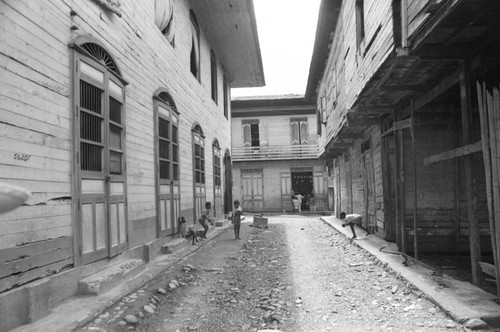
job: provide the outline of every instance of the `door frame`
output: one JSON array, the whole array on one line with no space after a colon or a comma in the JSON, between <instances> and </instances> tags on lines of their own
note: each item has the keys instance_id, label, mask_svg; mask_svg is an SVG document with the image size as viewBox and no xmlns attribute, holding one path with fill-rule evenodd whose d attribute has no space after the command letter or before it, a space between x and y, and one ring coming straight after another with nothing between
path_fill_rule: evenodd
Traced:
<instances>
[{"instance_id":1,"label":"door frame","mask_svg":"<svg viewBox=\"0 0 500 332\"><path fill-rule=\"evenodd\" d=\"M126 164L126 99L125 88L128 83L122 78L119 68L107 49L97 39L87 36L79 36L70 42L71 55L72 91L71 95L72 115L72 193L74 198L72 206L74 221L73 225L74 235L74 266L82 265L106 258L110 258L128 249L127 179ZM101 118L101 141L95 141L94 146L102 146L101 155L101 171L86 171L81 169L82 156L80 84L82 80L88 84L102 91L101 100L101 114L95 118ZM83 204L90 205L92 233L92 244L94 251L84 254L83 249L84 245L83 222L84 211ZM99 237L106 243L104 248L97 249L98 233L98 223L97 204L102 204L102 217L104 236ZM121 158L120 162L121 174L113 174L110 169L110 151L118 152ZM110 97L120 103L120 122L110 120ZM121 128L120 135L119 148L111 146L110 126ZM91 46L100 51L100 56L107 57L108 61L105 65L91 53ZM86 185L88 192L82 193L82 183L87 179ZM117 207L115 215L116 219L115 223L111 220L112 210ZM88 66L86 74L82 69L84 62ZM117 187L112 183L119 183L122 190L116 191ZM113 247L114 235L118 243ZM103 183L101 189L97 182ZM112 226L117 228L112 233Z\"/></svg>"}]
</instances>

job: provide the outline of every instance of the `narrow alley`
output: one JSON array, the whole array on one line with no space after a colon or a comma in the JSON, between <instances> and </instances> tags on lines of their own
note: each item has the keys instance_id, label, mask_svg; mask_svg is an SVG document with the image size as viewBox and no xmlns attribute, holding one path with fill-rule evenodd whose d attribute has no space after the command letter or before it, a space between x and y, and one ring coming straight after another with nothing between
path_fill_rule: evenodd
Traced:
<instances>
[{"instance_id":1,"label":"narrow alley","mask_svg":"<svg viewBox=\"0 0 500 332\"><path fill-rule=\"evenodd\" d=\"M209 243L199 242L200 250L180 261L158 278L125 297L79 331L259 331L263 330L294 331L452 331L464 329L454 322L420 292L399 278L365 251L352 244L345 234L340 234L316 216L298 216L288 215L269 218L269 229L252 228L249 222L243 222L242 241L234 240L233 232L229 229Z\"/></svg>"}]
</instances>

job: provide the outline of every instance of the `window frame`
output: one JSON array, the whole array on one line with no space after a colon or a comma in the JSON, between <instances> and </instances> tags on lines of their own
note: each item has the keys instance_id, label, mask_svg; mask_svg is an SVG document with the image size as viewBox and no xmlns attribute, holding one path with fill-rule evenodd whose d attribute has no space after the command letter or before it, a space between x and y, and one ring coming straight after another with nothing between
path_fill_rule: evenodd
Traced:
<instances>
[{"instance_id":1,"label":"window frame","mask_svg":"<svg viewBox=\"0 0 500 332\"><path fill-rule=\"evenodd\" d=\"M192 130L193 142L193 162L194 182L196 186L205 186L206 184L205 146L205 138L202 131L200 126L196 125ZM198 145L199 155L196 154L196 148ZM197 176L198 172L200 175L199 182ZM198 166L197 168L197 160L199 160Z\"/></svg>"},{"instance_id":2,"label":"window frame","mask_svg":"<svg viewBox=\"0 0 500 332\"><path fill-rule=\"evenodd\" d=\"M191 37L192 43L190 53L190 71L195 78L200 82L201 78L200 57L201 59L200 50L200 29L197 17L193 10L190 10L190 19L192 36Z\"/></svg>"},{"instance_id":3,"label":"window frame","mask_svg":"<svg viewBox=\"0 0 500 332\"><path fill-rule=\"evenodd\" d=\"M218 105L218 80L217 65L217 61L215 55L215 54L212 49L210 53L211 55L210 59L211 71L211 96L216 105Z\"/></svg>"},{"instance_id":4,"label":"window frame","mask_svg":"<svg viewBox=\"0 0 500 332\"><path fill-rule=\"evenodd\" d=\"M180 180L180 164L179 141L179 127L180 121L178 112L173 101L166 100L160 96L164 93L170 98L170 94L163 92L154 97L155 123L155 143L157 146L156 152L158 179L160 184L179 184ZM164 137L160 136L160 126L161 120L168 121L168 137ZM161 150L160 148L162 140L168 144L169 158L164 158L160 157ZM168 170L169 178L162 178L161 173L161 161L165 161L169 163ZM177 160L174 160L175 150L177 155ZM162 112L160 112L160 108L163 108Z\"/></svg>"},{"instance_id":5,"label":"window frame","mask_svg":"<svg viewBox=\"0 0 500 332\"><path fill-rule=\"evenodd\" d=\"M229 119L229 88L226 77L224 75L223 77L223 103L224 115L226 119Z\"/></svg>"},{"instance_id":6,"label":"window frame","mask_svg":"<svg viewBox=\"0 0 500 332\"><path fill-rule=\"evenodd\" d=\"M120 77L108 68L85 53L76 52L75 57L76 63L75 78L78 89L80 89L82 81L102 91L101 98L101 113L99 117L102 119L101 124L101 142L87 140L82 138L80 128L76 138L79 145L78 151L80 151L78 155L79 172L85 177L100 176L108 176L112 179L123 180L126 175L125 162L126 158L125 137L126 128L125 87L126 85ZM88 170L82 168L84 163L81 145L82 143L98 145L102 147L101 154L101 171L96 171ZM112 98L120 103L121 124L110 120L110 99ZM111 159L110 161L111 152L115 152L121 154L120 168L122 173L112 173L110 167ZM110 140L111 126L120 127L120 144L121 148L112 148ZM92 68L97 70L103 74L101 83L94 77L82 71L82 63L84 63ZM80 90L78 92L78 100L75 100L75 109L77 113L78 122L78 126L81 126L81 112L89 113L90 110L82 110ZM110 87L111 82L121 89L120 94L113 91Z\"/></svg>"}]
</instances>

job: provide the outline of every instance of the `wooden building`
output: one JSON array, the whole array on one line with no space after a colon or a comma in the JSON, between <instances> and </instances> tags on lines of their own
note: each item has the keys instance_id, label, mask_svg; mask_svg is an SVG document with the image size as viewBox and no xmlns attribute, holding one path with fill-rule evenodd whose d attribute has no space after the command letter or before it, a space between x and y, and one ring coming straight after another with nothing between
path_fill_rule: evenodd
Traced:
<instances>
[{"instance_id":1,"label":"wooden building","mask_svg":"<svg viewBox=\"0 0 500 332\"><path fill-rule=\"evenodd\" d=\"M481 267L489 274L496 274L497 288L500 293L498 258L500 244L500 211L498 155L499 106L497 102L500 77L500 48L497 17L500 13L500 4L496 1L442 0L345 1L325 0L321 4L313 56L305 99L317 102L319 120L322 124L319 151L327 161L330 175L329 182L333 187L335 210L364 214L363 226L371 233L397 244L401 251L418 257L428 254L469 254L473 283L481 284Z\"/></svg>"},{"instance_id":2,"label":"wooden building","mask_svg":"<svg viewBox=\"0 0 500 332\"><path fill-rule=\"evenodd\" d=\"M182 215L191 223L195 223L206 201L213 202L213 215L220 220L232 204L225 197L231 197L230 113L230 87L264 86L264 76L252 1L124 0L89 0L0 1L1 25L0 48L0 181L24 187L33 193L25 205L0 216L0 332L37 319L65 299L78 293L77 280L130 258L151 259L157 254L159 246L178 231L177 218Z\"/></svg>"},{"instance_id":3,"label":"wooden building","mask_svg":"<svg viewBox=\"0 0 500 332\"><path fill-rule=\"evenodd\" d=\"M307 103L302 95L284 95L280 96L248 97L237 98L232 101L232 116L231 121L233 169L233 199L239 199L245 212L289 212L293 210L291 195L301 193L304 197L302 207L302 211L327 211L325 167L324 161L318 159L316 109L314 104Z\"/></svg>"}]
</instances>

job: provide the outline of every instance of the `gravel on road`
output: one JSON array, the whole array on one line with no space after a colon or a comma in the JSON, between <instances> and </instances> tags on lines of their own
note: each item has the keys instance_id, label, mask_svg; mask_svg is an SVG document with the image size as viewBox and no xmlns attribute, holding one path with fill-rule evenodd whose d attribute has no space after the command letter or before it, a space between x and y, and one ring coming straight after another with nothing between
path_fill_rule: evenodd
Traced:
<instances>
[{"instance_id":1,"label":"gravel on road","mask_svg":"<svg viewBox=\"0 0 500 332\"><path fill-rule=\"evenodd\" d=\"M175 264L161 276L125 298L81 330L85 331L194 331L203 332L248 331L318 332L327 331L463 331L463 327L451 320L423 294L399 278L365 251L352 244L351 240L325 224L317 216L270 216L268 229L253 228L248 222L242 224L242 240L235 240L231 230L227 231L192 255Z\"/></svg>"}]
</instances>

